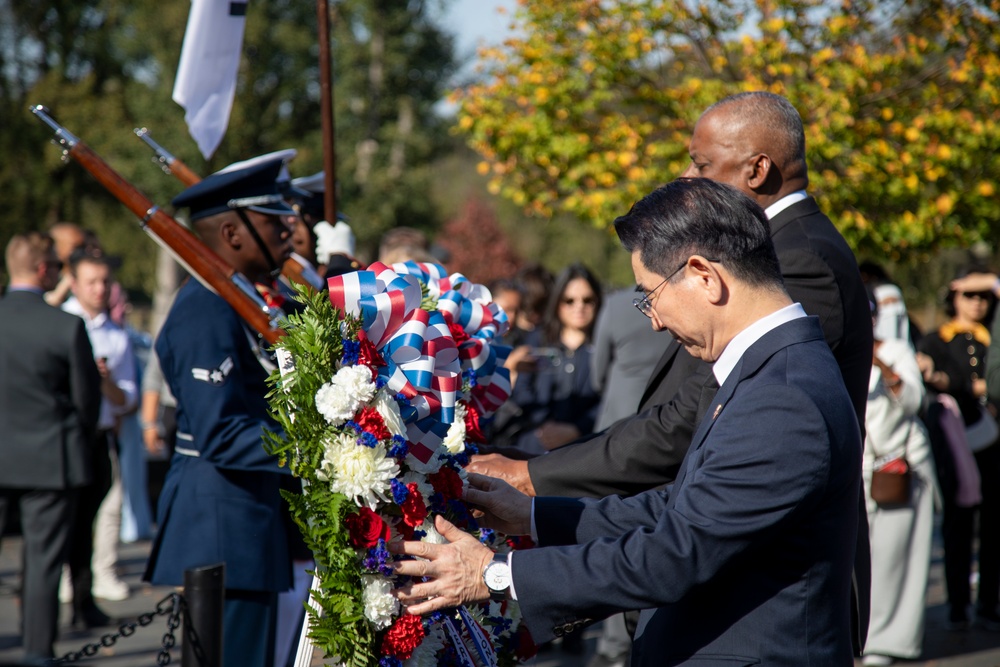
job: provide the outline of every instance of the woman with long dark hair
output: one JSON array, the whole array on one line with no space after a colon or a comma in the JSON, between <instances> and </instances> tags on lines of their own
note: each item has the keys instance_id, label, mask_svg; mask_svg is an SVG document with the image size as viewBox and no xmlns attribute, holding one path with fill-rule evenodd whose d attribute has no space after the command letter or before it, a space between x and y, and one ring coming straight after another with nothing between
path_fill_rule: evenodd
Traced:
<instances>
[{"instance_id":1,"label":"woman with long dark hair","mask_svg":"<svg viewBox=\"0 0 1000 667\"><path fill-rule=\"evenodd\" d=\"M540 329L530 341L534 370L519 373L510 401L517 409L517 416L505 424L496 443L515 448L514 454L537 455L565 444L592 431L596 417L600 396L592 387L590 372L593 328L602 302L600 285L592 273L583 264L573 264L562 271L556 280L544 313Z\"/></svg>"}]
</instances>

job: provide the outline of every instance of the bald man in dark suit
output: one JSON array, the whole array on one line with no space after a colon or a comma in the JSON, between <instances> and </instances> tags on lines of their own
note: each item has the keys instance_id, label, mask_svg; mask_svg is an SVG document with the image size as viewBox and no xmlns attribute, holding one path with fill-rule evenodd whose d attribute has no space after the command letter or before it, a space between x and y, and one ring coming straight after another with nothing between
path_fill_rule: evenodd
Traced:
<instances>
[{"instance_id":1,"label":"bald man in dark suit","mask_svg":"<svg viewBox=\"0 0 1000 667\"><path fill-rule=\"evenodd\" d=\"M839 367L862 433L872 352L872 335L868 302L853 253L827 216L806 192L808 184L804 132L800 115L786 99L769 93L751 92L728 97L706 110L697 123L689 147L691 163L684 176L706 178L732 185L753 198L766 212L786 291L811 315L816 315ZM593 437L570 444L529 461L509 461L495 454L477 458L469 470L500 477L529 494L577 497L602 497L616 494L631 495L672 482L689 447L694 430L717 389L708 365L683 351L677 341L670 338L651 377L636 416L620 422ZM855 651L859 654L867 632L869 566L867 520L859 497L861 528L858 532L855 610Z\"/></svg>"}]
</instances>

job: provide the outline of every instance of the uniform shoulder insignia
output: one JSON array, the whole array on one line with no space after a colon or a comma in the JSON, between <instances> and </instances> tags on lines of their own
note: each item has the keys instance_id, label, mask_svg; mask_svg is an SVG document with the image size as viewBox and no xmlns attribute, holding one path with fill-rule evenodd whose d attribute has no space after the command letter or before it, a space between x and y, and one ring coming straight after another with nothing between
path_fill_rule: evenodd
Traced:
<instances>
[{"instance_id":1,"label":"uniform shoulder insignia","mask_svg":"<svg viewBox=\"0 0 1000 667\"><path fill-rule=\"evenodd\" d=\"M227 357L218 367L212 369L192 368L191 372L194 379L218 386L223 384L234 366L234 362L232 361L231 357Z\"/></svg>"}]
</instances>

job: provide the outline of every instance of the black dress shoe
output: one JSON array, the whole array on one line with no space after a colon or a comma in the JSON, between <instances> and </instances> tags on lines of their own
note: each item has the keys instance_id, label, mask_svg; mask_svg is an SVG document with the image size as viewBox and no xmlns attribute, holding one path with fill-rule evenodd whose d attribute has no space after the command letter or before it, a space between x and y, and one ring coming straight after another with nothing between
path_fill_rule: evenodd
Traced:
<instances>
[{"instance_id":1,"label":"black dress shoe","mask_svg":"<svg viewBox=\"0 0 1000 667\"><path fill-rule=\"evenodd\" d=\"M74 610L71 624L74 630L83 630L101 627L106 627L114 624L114 620L101 610L92 602L78 610Z\"/></svg>"}]
</instances>

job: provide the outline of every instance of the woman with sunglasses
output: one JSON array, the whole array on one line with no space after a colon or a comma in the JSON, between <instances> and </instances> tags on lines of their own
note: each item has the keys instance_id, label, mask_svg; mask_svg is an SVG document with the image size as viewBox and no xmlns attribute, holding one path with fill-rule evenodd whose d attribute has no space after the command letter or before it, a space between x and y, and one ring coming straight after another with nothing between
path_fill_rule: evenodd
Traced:
<instances>
[{"instance_id":1,"label":"woman with sunglasses","mask_svg":"<svg viewBox=\"0 0 1000 667\"><path fill-rule=\"evenodd\" d=\"M600 286L593 274L583 264L573 264L562 271L556 280L544 313L541 326L530 341L533 370L519 373L510 401L518 407L518 415L506 429L506 442L516 451L506 453L521 457L538 455L565 444L593 430L600 397L592 386L590 372L593 330L602 301Z\"/></svg>"},{"instance_id":2,"label":"woman with sunglasses","mask_svg":"<svg viewBox=\"0 0 1000 667\"><path fill-rule=\"evenodd\" d=\"M938 474L944 498L943 531L945 554L945 575L949 606L949 628L957 630L968 628L967 608L971 600L970 581L976 513L979 513L979 577L976 622L989 630L1000 630L1000 615L996 612L1000 589L1000 447L996 443L998 434L996 406L988 402L986 382L986 356L991 336L984 322L989 322L997 299L991 291L969 291L962 287L965 275L982 271L964 271L957 277L946 295L945 310L950 319L935 332L924 336L918 343L918 360L928 391L953 396L964 424L967 443L973 452L981 480L982 503L974 507L958 506L955 495L956 483L947 466L939 466Z\"/></svg>"}]
</instances>

